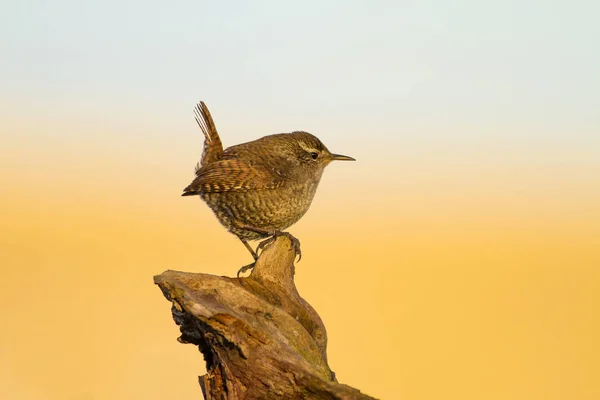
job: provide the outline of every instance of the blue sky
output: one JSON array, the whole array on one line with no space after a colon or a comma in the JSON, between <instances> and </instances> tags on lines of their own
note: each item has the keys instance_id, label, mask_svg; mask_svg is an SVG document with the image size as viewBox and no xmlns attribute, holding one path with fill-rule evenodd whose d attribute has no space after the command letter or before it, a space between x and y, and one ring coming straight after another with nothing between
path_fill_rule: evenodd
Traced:
<instances>
[{"instance_id":1,"label":"blue sky","mask_svg":"<svg viewBox=\"0 0 600 400\"><path fill-rule=\"evenodd\" d=\"M523 152L521 158L540 157L547 153L556 159L565 148L592 160L600 157L600 120L600 40L599 3L588 1L559 2L539 1L455 2L439 1L255 2L151 1L31 1L8 2L4 7L0 32L3 60L0 66L0 112L11 119L35 118L48 125L65 120L82 127L112 120L121 122L107 127L103 140L121 140L124 131L144 120L156 129L154 140L181 132L197 141L190 110L199 98L208 102L228 145L267 134L302 129L314 132L338 149L345 141L352 150L391 157L392 147L418 153L430 145L446 153L470 146L500 149L509 147L515 152L532 147L543 149L539 155ZM53 131L52 135L80 135L78 129Z\"/></svg>"}]
</instances>

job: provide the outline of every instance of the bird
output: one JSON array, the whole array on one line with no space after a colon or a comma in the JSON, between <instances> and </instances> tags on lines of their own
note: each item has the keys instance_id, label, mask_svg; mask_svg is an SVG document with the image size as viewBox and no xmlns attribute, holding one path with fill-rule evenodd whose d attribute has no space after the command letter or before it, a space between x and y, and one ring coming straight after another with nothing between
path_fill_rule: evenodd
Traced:
<instances>
[{"instance_id":1,"label":"bird","mask_svg":"<svg viewBox=\"0 0 600 400\"><path fill-rule=\"evenodd\" d=\"M210 112L205 103L201 100L194 108L195 119L204 136L204 146L200 162L195 166L195 178L183 191L182 196L199 196L208 206L222 225L231 233L238 237L252 255L254 262L239 269L237 276L254 267L259 251L280 236L289 236L299 261L302 256L299 240L284 230L294 224L308 211L326 166L333 161L356 161L352 157L331 153L317 137L305 131L267 135L256 140L224 148ZM248 241L266 239L259 243L255 252Z\"/></svg>"}]
</instances>

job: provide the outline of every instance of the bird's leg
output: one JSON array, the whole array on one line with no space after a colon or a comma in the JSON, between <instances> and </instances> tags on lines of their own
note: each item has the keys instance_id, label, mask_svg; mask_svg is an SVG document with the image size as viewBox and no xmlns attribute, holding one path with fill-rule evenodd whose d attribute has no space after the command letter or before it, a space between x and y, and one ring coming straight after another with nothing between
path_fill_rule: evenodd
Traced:
<instances>
[{"instance_id":1,"label":"bird's leg","mask_svg":"<svg viewBox=\"0 0 600 400\"><path fill-rule=\"evenodd\" d=\"M262 249L267 245L275 241L278 236L287 236L291 240L293 249L298 257L298 261L300 261L302 257L299 240L289 233L277 230L273 231L268 231L263 229L245 225L238 225L237 228L248 230L264 236L270 236L269 238L259 243L255 252L246 240L240 239L242 242L252 255L255 261L252 263L244 266L238 271L237 276L239 278L241 274L255 267L255 264L258 259L258 252L263 250Z\"/></svg>"},{"instance_id":2,"label":"bird's leg","mask_svg":"<svg viewBox=\"0 0 600 400\"><path fill-rule=\"evenodd\" d=\"M274 232L259 228L247 225L243 225L239 224L241 225L235 225L240 229L247 230L258 234L265 237L273 236L275 234ZM259 259L257 254L259 249L258 246L256 251L252 250L247 241L242 240L242 241L246 247L252 254L255 260Z\"/></svg>"},{"instance_id":3,"label":"bird's leg","mask_svg":"<svg viewBox=\"0 0 600 400\"><path fill-rule=\"evenodd\" d=\"M255 261L258 259L258 255L257 254L248 243L246 240L242 239L240 239L245 246L251 254Z\"/></svg>"},{"instance_id":4,"label":"bird's leg","mask_svg":"<svg viewBox=\"0 0 600 400\"><path fill-rule=\"evenodd\" d=\"M286 236L291 240L292 244L295 254L299 256L298 262L302 257L299 240L289 233L278 230L270 231L259 228L254 227L245 225L241 225L239 228L251 231L259 234L265 236L271 236L258 244L255 255L267 245L273 242L277 237L282 236ZM248 247L247 243L245 243Z\"/></svg>"},{"instance_id":5,"label":"bird's leg","mask_svg":"<svg viewBox=\"0 0 600 400\"><path fill-rule=\"evenodd\" d=\"M237 273L237 277L239 278L241 274L253 268L254 268L257 258L258 260L258 256L257 254L248 243L245 239L240 239L241 241L252 255L254 262L251 263L240 268Z\"/></svg>"},{"instance_id":6,"label":"bird's leg","mask_svg":"<svg viewBox=\"0 0 600 400\"><path fill-rule=\"evenodd\" d=\"M271 237L259 243L257 247L257 254L260 250L262 253L262 249L276 240L279 236L285 236L289 238L291 242L296 255L299 257L298 262L301 260L302 256L299 240L289 233L277 230L271 233Z\"/></svg>"},{"instance_id":7,"label":"bird's leg","mask_svg":"<svg viewBox=\"0 0 600 400\"><path fill-rule=\"evenodd\" d=\"M257 258L258 260L258 256L257 254L248 243L245 239L240 239L241 241L252 255L253 259L254 257L254 262L240 268L237 273L237 277L239 278L241 274L253 268L254 268Z\"/></svg>"}]
</instances>

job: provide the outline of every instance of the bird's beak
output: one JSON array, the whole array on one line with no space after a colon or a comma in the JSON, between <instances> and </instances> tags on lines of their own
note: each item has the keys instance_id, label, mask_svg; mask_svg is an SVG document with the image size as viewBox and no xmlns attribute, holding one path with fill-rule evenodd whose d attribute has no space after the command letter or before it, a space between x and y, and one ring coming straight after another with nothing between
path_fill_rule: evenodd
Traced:
<instances>
[{"instance_id":1,"label":"bird's beak","mask_svg":"<svg viewBox=\"0 0 600 400\"><path fill-rule=\"evenodd\" d=\"M348 156L336 154L331 154L331 159L334 160L351 161L357 161L353 158Z\"/></svg>"}]
</instances>

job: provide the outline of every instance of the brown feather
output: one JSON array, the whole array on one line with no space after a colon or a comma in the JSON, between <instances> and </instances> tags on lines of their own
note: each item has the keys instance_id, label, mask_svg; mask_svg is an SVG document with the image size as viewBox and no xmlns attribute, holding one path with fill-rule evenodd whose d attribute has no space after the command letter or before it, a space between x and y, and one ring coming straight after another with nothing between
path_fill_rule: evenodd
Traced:
<instances>
[{"instance_id":1,"label":"brown feather","mask_svg":"<svg viewBox=\"0 0 600 400\"><path fill-rule=\"evenodd\" d=\"M277 172L256 164L235 158L226 158L201 167L197 172L197 176L189 186L185 188L183 196L201 193L240 192L245 192L255 190L265 190L279 188L285 181L285 177Z\"/></svg>"},{"instance_id":2,"label":"brown feather","mask_svg":"<svg viewBox=\"0 0 600 400\"><path fill-rule=\"evenodd\" d=\"M215 125L209 110L204 102L200 101L196 106L194 110L195 118L205 137L203 152L200 163L196 167L195 172L198 173L201 167L219 160L223 153L223 147Z\"/></svg>"}]
</instances>

